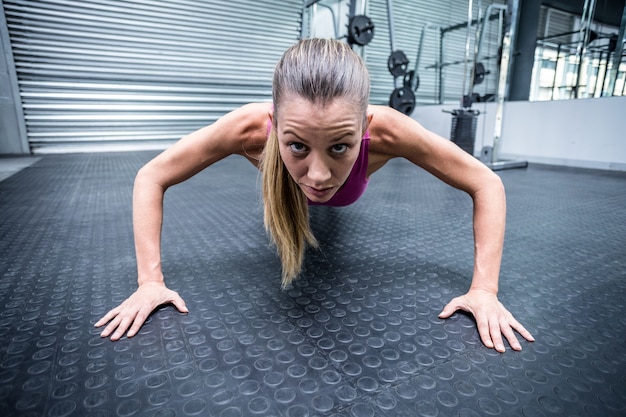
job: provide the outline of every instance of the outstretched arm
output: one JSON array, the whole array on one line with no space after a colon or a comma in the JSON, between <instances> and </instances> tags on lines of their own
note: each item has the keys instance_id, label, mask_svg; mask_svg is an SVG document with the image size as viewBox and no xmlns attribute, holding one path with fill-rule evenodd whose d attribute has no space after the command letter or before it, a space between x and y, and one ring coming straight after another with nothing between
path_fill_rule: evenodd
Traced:
<instances>
[{"instance_id":1,"label":"outstretched arm","mask_svg":"<svg viewBox=\"0 0 626 417\"><path fill-rule=\"evenodd\" d=\"M492 173L492 175L484 175L483 184L479 189L470 193L472 197L474 206L473 220L474 238L474 266L473 277L469 292L462 296L455 298L445 306L439 317L448 318L457 310L469 311L475 317L481 339L486 346L501 352L506 350L501 336L505 336L513 350L521 350L521 346L515 335L514 330L518 332L526 339L530 341L534 340L532 336L497 299L498 287L498 282L504 237L506 208L504 187L499 177Z\"/></svg>"},{"instance_id":2,"label":"outstretched arm","mask_svg":"<svg viewBox=\"0 0 626 417\"><path fill-rule=\"evenodd\" d=\"M111 340L119 340L125 333L129 338L136 334L152 311L160 305L172 303L180 312L188 312L185 303L178 293L167 288L162 273L160 252L164 194L168 187L186 180L210 165L231 154L244 154L248 157L263 146L269 105L265 104L251 104L229 113L213 124L188 135L140 169L136 177L133 192L133 225L137 263L138 289L121 304L110 311L95 324L96 328L107 325L101 333L102 338L111 336Z\"/></svg>"},{"instance_id":3,"label":"outstretched arm","mask_svg":"<svg viewBox=\"0 0 626 417\"><path fill-rule=\"evenodd\" d=\"M392 109L372 106L373 115L370 127L372 138L377 140L369 145L378 154L378 159L397 157L404 157L428 171L443 181L468 193L473 201L474 261L473 277L469 291L464 295L453 299L440 314L441 319L449 317L457 310L467 311L474 316L482 342L487 346L501 352L505 351L502 336L506 338L513 349L520 351L521 347L513 331L519 332L526 340L534 340L532 336L497 299L498 283L504 238L506 209L504 188L500 178L483 164L451 142L427 130L414 120Z\"/></svg>"}]
</instances>

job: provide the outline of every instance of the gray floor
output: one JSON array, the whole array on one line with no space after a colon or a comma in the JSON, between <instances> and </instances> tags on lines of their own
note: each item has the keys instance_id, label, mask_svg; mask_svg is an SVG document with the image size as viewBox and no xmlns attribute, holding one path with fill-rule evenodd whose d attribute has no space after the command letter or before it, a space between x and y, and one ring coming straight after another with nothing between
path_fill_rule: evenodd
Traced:
<instances>
[{"instance_id":1,"label":"gray floor","mask_svg":"<svg viewBox=\"0 0 626 417\"><path fill-rule=\"evenodd\" d=\"M536 337L536 343L522 342L523 351L500 354L481 346L472 318L460 313L445 321L436 316L448 300L467 290L472 270L471 200L404 161L393 161L372 178L368 191L355 205L341 209L313 207L310 218L322 250L308 252L304 274L289 291L279 289L280 266L263 230L257 172L245 159L228 158L167 192L162 256L167 282L184 297L191 312L183 316L168 306L156 312L135 338L113 342L100 338L92 323L131 293L136 284L131 224L131 188L135 171L155 154L146 153L49 155L0 182L0 416L355 416L622 416L626 414L626 174L538 166L499 172L508 190L508 226L500 289L501 300Z\"/></svg>"},{"instance_id":2,"label":"gray floor","mask_svg":"<svg viewBox=\"0 0 626 417\"><path fill-rule=\"evenodd\" d=\"M41 159L40 157L30 156L0 156L0 182L8 178L23 169L31 165Z\"/></svg>"}]
</instances>

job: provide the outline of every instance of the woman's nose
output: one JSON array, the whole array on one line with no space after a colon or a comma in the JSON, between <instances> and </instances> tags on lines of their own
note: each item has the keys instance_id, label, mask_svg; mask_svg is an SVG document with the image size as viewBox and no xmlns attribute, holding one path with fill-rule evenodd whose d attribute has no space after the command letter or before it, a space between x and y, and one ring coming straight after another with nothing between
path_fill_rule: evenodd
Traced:
<instances>
[{"instance_id":1,"label":"woman's nose","mask_svg":"<svg viewBox=\"0 0 626 417\"><path fill-rule=\"evenodd\" d=\"M311 159L308 168L307 175L313 184L310 185L323 185L331 179L332 175L330 168L327 162L323 158L319 156L311 155Z\"/></svg>"}]
</instances>

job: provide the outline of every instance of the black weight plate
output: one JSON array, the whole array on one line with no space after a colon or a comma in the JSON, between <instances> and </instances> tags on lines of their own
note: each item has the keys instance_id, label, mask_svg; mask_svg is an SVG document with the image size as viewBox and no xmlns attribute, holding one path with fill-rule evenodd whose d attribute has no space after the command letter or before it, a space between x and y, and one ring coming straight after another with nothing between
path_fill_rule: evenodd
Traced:
<instances>
[{"instance_id":1,"label":"black weight plate","mask_svg":"<svg viewBox=\"0 0 626 417\"><path fill-rule=\"evenodd\" d=\"M473 83L474 85L478 85L482 83L484 81L485 75L489 73L490 72L486 71L485 66L480 62L476 62L475 66L474 67L474 79Z\"/></svg>"},{"instance_id":2,"label":"black weight plate","mask_svg":"<svg viewBox=\"0 0 626 417\"><path fill-rule=\"evenodd\" d=\"M407 57L404 52L400 50L396 50L391 53L388 59L388 68L391 74L396 77L402 76L406 73L409 62Z\"/></svg>"},{"instance_id":3,"label":"black weight plate","mask_svg":"<svg viewBox=\"0 0 626 417\"><path fill-rule=\"evenodd\" d=\"M410 88L406 87L401 87L393 90L390 97L389 102L389 106L407 115L411 114L415 106L416 100L415 96L413 92Z\"/></svg>"},{"instance_id":4,"label":"black weight plate","mask_svg":"<svg viewBox=\"0 0 626 417\"><path fill-rule=\"evenodd\" d=\"M404 76L403 82L403 86L409 88L414 91L417 91L419 87L420 81L419 75L414 72L416 71L413 70L409 70Z\"/></svg>"},{"instance_id":5,"label":"black weight plate","mask_svg":"<svg viewBox=\"0 0 626 417\"><path fill-rule=\"evenodd\" d=\"M367 45L372 39L374 35L374 24L370 18L364 15L357 15L350 18L348 25L348 42L351 44L356 44L362 46Z\"/></svg>"}]
</instances>

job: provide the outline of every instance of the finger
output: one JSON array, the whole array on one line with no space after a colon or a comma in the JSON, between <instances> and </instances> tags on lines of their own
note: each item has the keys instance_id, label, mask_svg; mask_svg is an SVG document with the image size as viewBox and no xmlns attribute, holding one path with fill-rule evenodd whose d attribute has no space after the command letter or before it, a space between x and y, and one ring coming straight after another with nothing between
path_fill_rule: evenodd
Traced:
<instances>
[{"instance_id":1,"label":"finger","mask_svg":"<svg viewBox=\"0 0 626 417\"><path fill-rule=\"evenodd\" d=\"M111 310L110 310L110 311L98 321L94 324L94 327L100 327L105 324L112 320L119 312L119 306Z\"/></svg>"},{"instance_id":2,"label":"finger","mask_svg":"<svg viewBox=\"0 0 626 417\"><path fill-rule=\"evenodd\" d=\"M100 334L101 337L108 337L118 326L121 320L121 318L119 315L114 318L110 322Z\"/></svg>"},{"instance_id":3,"label":"finger","mask_svg":"<svg viewBox=\"0 0 626 417\"><path fill-rule=\"evenodd\" d=\"M175 296L171 301L171 303L177 308L179 312L184 313L188 313L189 311L184 300L176 293L175 292Z\"/></svg>"},{"instance_id":4,"label":"finger","mask_svg":"<svg viewBox=\"0 0 626 417\"><path fill-rule=\"evenodd\" d=\"M499 320L490 320L489 326L490 336L495 350L501 353L505 352L505 349L502 337L501 330L502 326ZM504 323L504 319L503 320Z\"/></svg>"},{"instance_id":5,"label":"finger","mask_svg":"<svg viewBox=\"0 0 626 417\"><path fill-rule=\"evenodd\" d=\"M504 322L501 329L501 332L504 336L513 350L519 351L523 349L522 348L512 328L508 322Z\"/></svg>"},{"instance_id":6,"label":"finger","mask_svg":"<svg viewBox=\"0 0 626 417\"><path fill-rule=\"evenodd\" d=\"M438 317L443 319L448 318L458 310L464 308L460 305L459 301L459 297L457 297L450 301L444 308L440 313Z\"/></svg>"},{"instance_id":7,"label":"finger","mask_svg":"<svg viewBox=\"0 0 626 417\"><path fill-rule=\"evenodd\" d=\"M490 328L488 320L483 314L482 316L478 317L475 316L476 321L479 334L481 340L485 346L489 348L493 348L494 346L491 336Z\"/></svg>"},{"instance_id":8,"label":"finger","mask_svg":"<svg viewBox=\"0 0 626 417\"><path fill-rule=\"evenodd\" d=\"M532 342L536 341L535 340L531 333L520 323L516 320L514 318L510 326L514 329L528 341Z\"/></svg>"},{"instance_id":9,"label":"finger","mask_svg":"<svg viewBox=\"0 0 626 417\"><path fill-rule=\"evenodd\" d=\"M123 318L120 323L115 332L112 334L110 339L113 341L116 341L122 338L131 324L131 319L127 318Z\"/></svg>"},{"instance_id":10,"label":"finger","mask_svg":"<svg viewBox=\"0 0 626 417\"><path fill-rule=\"evenodd\" d=\"M145 322L149 315L151 311L150 309L146 309L144 308L139 311L136 315L132 323L132 325L128 331L127 335L129 338L135 336Z\"/></svg>"}]
</instances>

